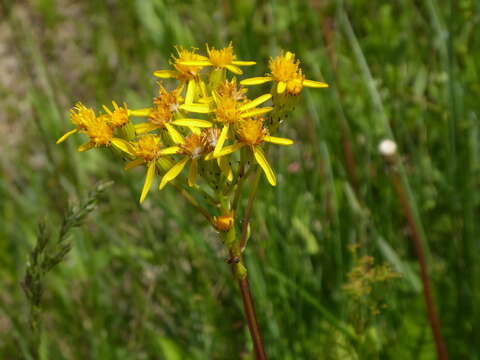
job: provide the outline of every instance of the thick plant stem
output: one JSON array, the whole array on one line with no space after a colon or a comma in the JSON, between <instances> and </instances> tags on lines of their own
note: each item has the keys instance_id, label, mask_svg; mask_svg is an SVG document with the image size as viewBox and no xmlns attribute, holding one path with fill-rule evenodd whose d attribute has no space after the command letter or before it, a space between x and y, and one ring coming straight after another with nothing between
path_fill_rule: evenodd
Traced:
<instances>
[{"instance_id":1,"label":"thick plant stem","mask_svg":"<svg viewBox=\"0 0 480 360\"><path fill-rule=\"evenodd\" d=\"M422 284L428 319L431 327L436 347L437 357L440 360L448 360L448 355L446 346L443 338L441 334L440 325L433 300L430 281L428 274L428 270L426 258L416 221L415 221L411 207L400 177L396 170L393 170L392 179L394 187L411 231L411 236L420 268Z\"/></svg>"},{"instance_id":2,"label":"thick plant stem","mask_svg":"<svg viewBox=\"0 0 480 360\"><path fill-rule=\"evenodd\" d=\"M229 254L230 258L226 261L232 266L232 272L238 283L243 303L246 318L249 330L253 343L256 360L265 360L267 359L257 318L248 280L247 270L244 264L243 256L239 246L239 238L236 236L235 227L232 227L223 237L225 243L229 248Z\"/></svg>"},{"instance_id":3,"label":"thick plant stem","mask_svg":"<svg viewBox=\"0 0 480 360\"><path fill-rule=\"evenodd\" d=\"M251 337L253 342L256 360L265 360L267 359L263 343L259 325L257 319L252 297L250 290L248 279L249 278L245 277L238 280L239 287L241 293L246 317Z\"/></svg>"}]
</instances>

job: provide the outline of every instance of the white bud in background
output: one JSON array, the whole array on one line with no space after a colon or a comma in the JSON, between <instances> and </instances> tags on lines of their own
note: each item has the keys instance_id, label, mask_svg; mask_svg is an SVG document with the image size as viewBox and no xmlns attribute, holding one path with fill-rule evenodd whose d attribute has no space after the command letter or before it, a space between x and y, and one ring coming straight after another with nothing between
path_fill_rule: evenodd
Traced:
<instances>
[{"instance_id":1,"label":"white bud in background","mask_svg":"<svg viewBox=\"0 0 480 360\"><path fill-rule=\"evenodd\" d=\"M396 153L397 149L397 147L396 143L392 140L388 139L383 139L380 143L378 147L379 152L383 155L388 157L392 156Z\"/></svg>"}]
</instances>

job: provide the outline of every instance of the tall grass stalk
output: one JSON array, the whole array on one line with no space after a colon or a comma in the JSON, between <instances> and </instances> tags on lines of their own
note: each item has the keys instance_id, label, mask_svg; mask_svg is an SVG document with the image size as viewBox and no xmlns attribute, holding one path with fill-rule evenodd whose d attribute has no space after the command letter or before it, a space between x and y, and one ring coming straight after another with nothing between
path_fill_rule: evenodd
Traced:
<instances>
[{"instance_id":1,"label":"tall grass stalk","mask_svg":"<svg viewBox=\"0 0 480 360\"><path fill-rule=\"evenodd\" d=\"M431 329L436 347L437 357L440 360L448 360L448 352L441 331L440 323L434 302L428 267L418 228L413 215L412 205L409 200L397 169L394 163L399 162L398 155L394 154L390 156L386 154L385 158L391 174L391 180L410 230L410 235L415 251L420 270L421 279L423 288L423 293L428 319Z\"/></svg>"}]
</instances>

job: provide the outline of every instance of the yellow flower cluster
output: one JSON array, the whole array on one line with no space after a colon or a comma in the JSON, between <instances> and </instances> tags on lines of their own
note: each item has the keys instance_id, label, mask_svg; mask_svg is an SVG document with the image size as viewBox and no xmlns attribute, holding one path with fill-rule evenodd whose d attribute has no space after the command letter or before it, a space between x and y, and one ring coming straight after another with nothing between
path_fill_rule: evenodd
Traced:
<instances>
[{"instance_id":1,"label":"yellow flower cluster","mask_svg":"<svg viewBox=\"0 0 480 360\"><path fill-rule=\"evenodd\" d=\"M144 201L152 185L156 173L162 176L159 187L161 189L181 175L185 167L189 164L185 182L190 187L203 187L214 192L230 193L247 167L259 165L271 185L276 185L276 177L267 159L264 147L266 143L281 145L291 145L294 141L271 135L276 129L272 119L280 119L285 113L285 104L289 104L305 87L319 88L328 86L324 83L305 79L299 62L290 51L270 60L269 67L270 71L266 76L246 79L239 82L235 76L243 74L241 67L255 65L255 61L238 61L233 47L230 43L224 49L206 48L206 55L199 54L197 49L177 48L171 60L172 69L155 71L154 75L161 79L173 79L172 84L165 85L160 81L158 93L148 108L133 110L113 102L113 110L105 106L101 115L79 103L71 110L70 118L75 128L61 137L56 143L60 143L73 134L79 132L88 136L89 141L79 147L78 151L85 151L95 147L114 147L130 159L125 166L127 170L143 164L146 168L146 176L140 200ZM270 92L249 100L245 85L255 85L267 82L275 83ZM232 215L228 213L218 217L216 229L228 229ZM131 118L143 118L143 122L134 122Z\"/></svg>"}]
</instances>

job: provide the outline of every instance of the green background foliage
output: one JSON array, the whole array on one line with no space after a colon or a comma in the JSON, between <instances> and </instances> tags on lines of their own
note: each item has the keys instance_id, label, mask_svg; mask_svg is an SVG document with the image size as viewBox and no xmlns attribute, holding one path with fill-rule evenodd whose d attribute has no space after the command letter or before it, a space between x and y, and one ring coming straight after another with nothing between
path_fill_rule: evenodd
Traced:
<instances>
[{"instance_id":1,"label":"green background foliage","mask_svg":"<svg viewBox=\"0 0 480 360\"><path fill-rule=\"evenodd\" d=\"M480 314L479 215L479 124L478 119L480 2L472 0L338 1L232 1L114 0L110 1L30 0L19 2L2 0L0 10L0 295L0 358L5 359L32 359L27 303L20 286L39 220L44 219L50 228L57 229L68 203L83 197L98 180L114 180L99 208L71 236L73 248L66 261L47 275L43 303L42 359L251 359L251 346L240 299L217 234L171 189L152 193L142 207L137 203L145 174L141 171L124 172L118 159L108 151L75 152L81 140L74 136L62 145L54 145L57 138L69 129L68 110L77 100L96 108L113 100L127 102L131 108L147 106L157 90L153 70L166 68L174 45L203 47L206 42L218 48L233 40L239 59L258 61L256 68L245 68L246 76L261 76L267 69L268 59L284 49L297 53L308 78L329 82L330 89L305 89L301 103L281 130L281 135L295 139L295 146L270 151L280 184L272 189L263 178L253 214L252 233L245 256L268 355L273 359L435 359L435 349L425 313L417 264L409 230L392 183L391 171L377 150L380 140L393 137L398 145L404 179L429 247L429 262L439 316L451 359L479 359ZM368 255L402 274L360 301L343 290L358 257ZM371 315L370 306L382 303L380 315ZM260 87L250 88L251 95L260 94ZM359 246L355 254L348 250L352 244Z\"/></svg>"}]
</instances>

